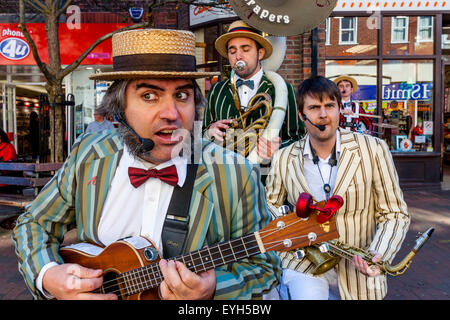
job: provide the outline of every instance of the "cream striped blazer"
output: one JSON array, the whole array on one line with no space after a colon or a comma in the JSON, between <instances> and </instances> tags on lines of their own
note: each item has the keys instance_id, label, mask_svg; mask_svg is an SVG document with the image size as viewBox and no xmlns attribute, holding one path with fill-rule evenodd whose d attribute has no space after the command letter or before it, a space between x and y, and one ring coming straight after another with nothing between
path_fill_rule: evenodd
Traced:
<instances>
[{"instance_id":1,"label":"cream striped blazer","mask_svg":"<svg viewBox=\"0 0 450 320\"><path fill-rule=\"evenodd\" d=\"M410 216L399 185L398 177L391 154L386 143L380 139L370 136L351 132L343 129L339 129L341 134L341 149L335 187L332 194L343 196L344 204L336 215L336 221L339 234L339 240L350 245L379 252L384 260L392 261L401 246L410 224ZM310 192L303 173L303 150L305 142L305 138L279 151L273 156L271 169L266 184L266 195L269 209L275 218L279 215L277 209L286 200L295 207L299 195L303 192ZM367 277L356 270L351 262L342 258L336 268L341 299L383 299L387 291L386 276ZM314 265L306 258L296 259L292 252L279 253L282 260L282 267L310 274Z\"/></svg>"}]
</instances>

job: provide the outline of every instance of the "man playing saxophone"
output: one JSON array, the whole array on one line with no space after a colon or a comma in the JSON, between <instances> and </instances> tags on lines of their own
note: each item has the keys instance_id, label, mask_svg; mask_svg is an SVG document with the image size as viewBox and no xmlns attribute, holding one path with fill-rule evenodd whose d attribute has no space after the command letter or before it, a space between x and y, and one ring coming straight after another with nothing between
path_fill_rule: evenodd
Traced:
<instances>
[{"instance_id":1,"label":"man playing saxophone","mask_svg":"<svg viewBox=\"0 0 450 320\"><path fill-rule=\"evenodd\" d=\"M340 195L345 203L335 216L339 236L337 240L350 246L361 248L373 254L372 262L385 261L391 262L401 246L409 227L410 219L399 183L398 176L389 149L383 140L368 135L352 132L339 127L339 115L341 95L335 83L323 77L314 77L304 81L299 87L297 94L299 113L305 123L307 134L302 140L278 151L273 156L271 168L266 182L266 197L269 209L275 217L279 214L277 209L287 201L294 207L300 194L306 192L312 195L314 202L327 200L334 195ZM279 288L283 299L355 299L383 299L387 293L386 276L376 267L369 267L366 261L356 254L352 260L341 259L335 267L320 275L314 276L313 259L307 254L303 257L295 252L281 253L283 272Z\"/></svg>"},{"instance_id":2,"label":"man playing saxophone","mask_svg":"<svg viewBox=\"0 0 450 320\"><path fill-rule=\"evenodd\" d=\"M220 54L229 60L230 64L235 70L235 79L229 79L216 83L211 89L208 96L208 104L203 121L203 129L207 137L213 139L217 142L223 142L226 131L234 119L240 117L240 108L242 112L247 111L248 103L256 94L265 92L274 100L275 94L274 85L267 79L260 62L270 56L273 50L272 45L268 40L261 36L261 32L251 27L243 21L234 21L228 31L216 40L215 47ZM296 115L295 91L291 85L287 83L288 91L288 102L286 114L283 125L280 131L280 136L270 140L260 137L257 146L257 153L262 159L270 160L275 151L300 139L304 133L304 125ZM251 123L263 116L264 108L260 108L251 112L247 120L247 124ZM232 89L232 81L235 81L236 95Z\"/></svg>"}]
</instances>

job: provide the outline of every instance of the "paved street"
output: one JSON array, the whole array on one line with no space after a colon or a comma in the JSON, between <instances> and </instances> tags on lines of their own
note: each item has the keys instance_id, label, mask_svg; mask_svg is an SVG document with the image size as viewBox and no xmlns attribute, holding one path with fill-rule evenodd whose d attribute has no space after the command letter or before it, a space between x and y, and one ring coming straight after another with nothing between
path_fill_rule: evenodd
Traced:
<instances>
[{"instance_id":1,"label":"paved street","mask_svg":"<svg viewBox=\"0 0 450 320\"><path fill-rule=\"evenodd\" d=\"M412 222L405 241L401 250L393 263L398 263L410 250L414 246L417 233L424 231L429 227L434 227L435 231L433 235L414 259L410 268L401 277L388 277L388 291L387 300L448 300L450 296L450 273L448 268L450 261L450 190L430 191L416 191L405 191L405 198L412 216ZM5 299L9 300L14 299L28 300L32 299L26 288L22 278L17 269L17 262L11 242L11 231L0 227L0 300ZM0 220L7 216L7 212L11 208L0 207Z\"/></svg>"}]
</instances>

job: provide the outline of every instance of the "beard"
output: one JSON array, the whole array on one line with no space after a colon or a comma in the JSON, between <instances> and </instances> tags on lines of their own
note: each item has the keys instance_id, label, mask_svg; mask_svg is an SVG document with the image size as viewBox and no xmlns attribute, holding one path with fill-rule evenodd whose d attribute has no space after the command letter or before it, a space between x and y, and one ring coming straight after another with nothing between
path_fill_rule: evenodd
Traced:
<instances>
[{"instance_id":1,"label":"beard","mask_svg":"<svg viewBox=\"0 0 450 320\"><path fill-rule=\"evenodd\" d=\"M122 125L120 125L118 129L119 135L122 139L124 143L127 147L129 152L134 158L138 159L140 158L146 160L151 158L151 150L149 151L144 150L143 145L137 138L137 137L133 135L129 129Z\"/></svg>"}]
</instances>

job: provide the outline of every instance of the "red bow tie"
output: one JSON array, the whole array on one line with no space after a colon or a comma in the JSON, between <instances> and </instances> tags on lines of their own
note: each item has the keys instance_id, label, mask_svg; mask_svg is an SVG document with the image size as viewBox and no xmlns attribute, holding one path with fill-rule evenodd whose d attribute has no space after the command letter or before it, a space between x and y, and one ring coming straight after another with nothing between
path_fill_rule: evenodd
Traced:
<instances>
[{"instance_id":1,"label":"red bow tie","mask_svg":"<svg viewBox=\"0 0 450 320\"><path fill-rule=\"evenodd\" d=\"M176 167L177 166L173 165L159 170L155 169L148 169L148 170L132 167L128 167L128 172L131 184L136 188L137 188L145 182L151 177L160 179L160 180L165 182L172 186L176 186L178 182L178 177Z\"/></svg>"}]
</instances>

